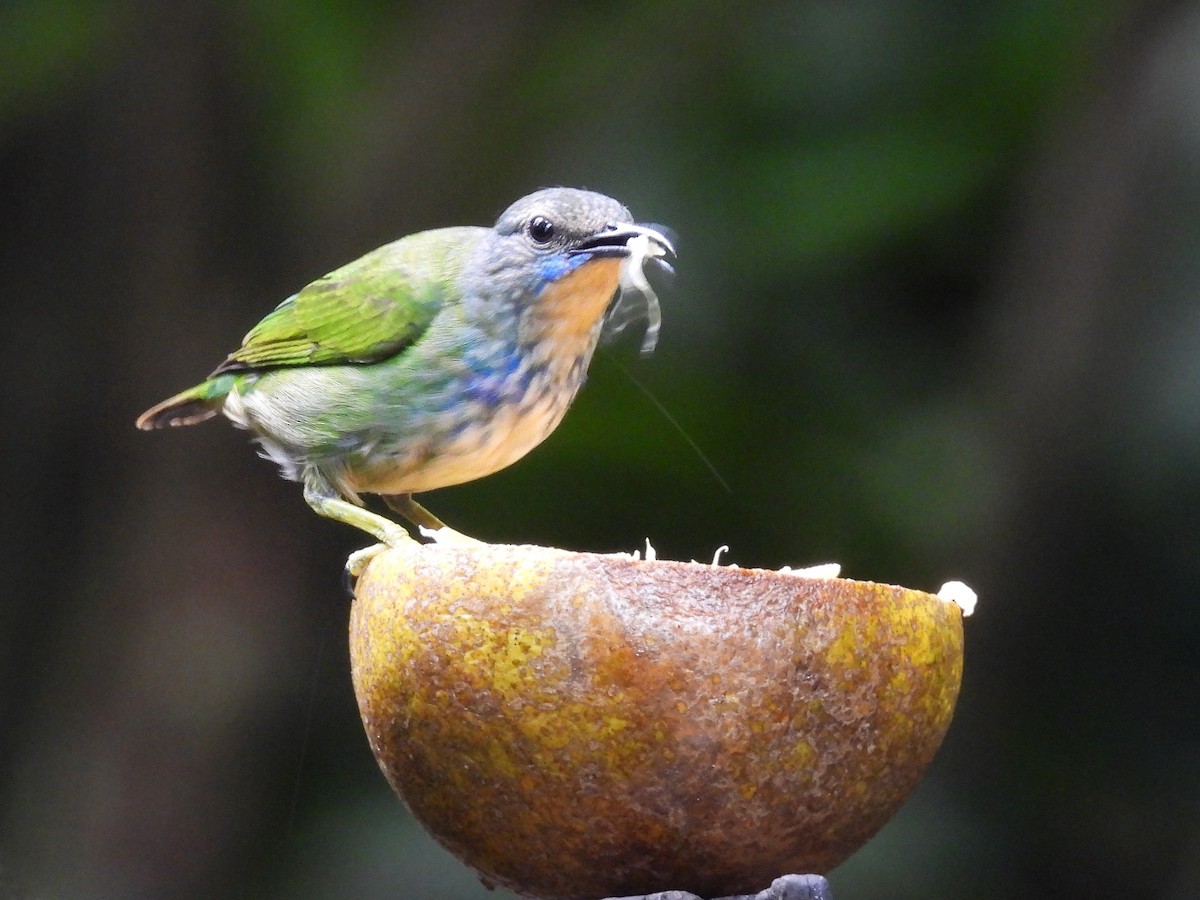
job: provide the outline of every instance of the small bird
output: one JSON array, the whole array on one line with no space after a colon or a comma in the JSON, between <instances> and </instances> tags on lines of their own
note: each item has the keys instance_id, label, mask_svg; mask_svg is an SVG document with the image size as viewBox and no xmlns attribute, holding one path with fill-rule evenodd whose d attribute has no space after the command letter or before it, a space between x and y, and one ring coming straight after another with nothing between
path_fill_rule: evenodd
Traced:
<instances>
[{"instance_id":1,"label":"small bird","mask_svg":"<svg viewBox=\"0 0 1200 900\"><path fill-rule=\"evenodd\" d=\"M263 318L205 381L150 408L136 420L140 430L199 423L220 413L252 433L285 478L303 483L305 501L319 514L359 528L387 546L413 540L403 527L364 508L360 494L376 494L413 524L442 538L460 537L412 499L413 494L482 478L519 460L555 430L582 384L604 323L628 288L644 294L650 323L646 341L651 347L657 334L658 304L642 270L648 260L669 270L675 249L661 227L635 224L627 208L608 196L576 189L551 187L529 195L512 204L491 227L450 227L416 233L379 248L309 284ZM379 545L352 556L351 568L360 568Z\"/></svg>"}]
</instances>

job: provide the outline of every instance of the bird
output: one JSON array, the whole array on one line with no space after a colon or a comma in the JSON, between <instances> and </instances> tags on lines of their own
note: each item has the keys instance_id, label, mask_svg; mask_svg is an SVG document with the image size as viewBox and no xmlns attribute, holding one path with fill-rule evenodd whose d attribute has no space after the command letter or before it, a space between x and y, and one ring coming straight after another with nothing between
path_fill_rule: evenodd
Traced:
<instances>
[{"instance_id":1,"label":"bird","mask_svg":"<svg viewBox=\"0 0 1200 900\"><path fill-rule=\"evenodd\" d=\"M582 385L605 323L632 290L644 295L649 322L646 346L656 340L660 308L642 268L649 261L671 273L675 247L664 226L636 223L626 207L609 196L587 190L559 187L538 190L511 204L490 227L446 227L415 233L391 242L308 284L269 312L205 380L149 408L135 422L141 430L197 424L220 414L251 434L284 478L302 483L304 499L316 513L370 533L379 543L352 556L348 568L358 571L380 549L415 540L405 527L366 508L361 495L375 494L426 536L471 543L415 501L412 495L485 477L521 459L557 427Z\"/></svg>"}]
</instances>

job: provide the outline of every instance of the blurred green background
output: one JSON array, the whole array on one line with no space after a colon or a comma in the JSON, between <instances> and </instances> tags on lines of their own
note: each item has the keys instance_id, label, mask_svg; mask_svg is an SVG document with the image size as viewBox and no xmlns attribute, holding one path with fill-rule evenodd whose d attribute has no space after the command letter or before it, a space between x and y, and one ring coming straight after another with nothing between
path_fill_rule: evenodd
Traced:
<instances>
[{"instance_id":1,"label":"blurred green background","mask_svg":"<svg viewBox=\"0 0 1200 900\"><path fill-rule=\"evenodd\" d=\"M452 524L480 538L601 550L636 549L648 535L664 557L705 559L727 542L734 562L769 567L838 560L847 575L931 589L959 577L979 590L957 719L922 788L875 840L831 876L837 900L1046 897L1187 899L1200 896L1200 13L1197 3L881 0L757 3L469 3L0 1L0 384L5 454L0 539L0 898L495 898L408 819L371 760L349 685L340 566L365 537L321 518L228 426L144 435L132 426L142 408L206 374L269 308L309 280L401 234L447 224L487 224L513 199L544 184L600 189L679 233L679 278L664 298L660 350L643 361L632 333L602 353L577 404L551 440L508 471L426 498ZM621 367L659 399L730 486L729 493Z\"/></svg>"}]
</instances>

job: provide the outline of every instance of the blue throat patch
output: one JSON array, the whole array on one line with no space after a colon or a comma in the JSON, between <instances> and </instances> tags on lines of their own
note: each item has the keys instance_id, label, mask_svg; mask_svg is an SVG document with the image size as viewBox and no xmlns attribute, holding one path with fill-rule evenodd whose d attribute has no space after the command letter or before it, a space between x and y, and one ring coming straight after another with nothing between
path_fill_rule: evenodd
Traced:
<instances>
[{"instance_id":1,"label":"blue throat patch","mask_svg":"<svg viewBox=\"0 0 1200 900\"><path fill-rule=\"evenodd\" d=\"M546 287L579 268L579 267L593 258L591 254L584 253L574 254L558 253L542 261L537 269L537 276L535 292L540 294Z\"/></svg>"}]
</instances>

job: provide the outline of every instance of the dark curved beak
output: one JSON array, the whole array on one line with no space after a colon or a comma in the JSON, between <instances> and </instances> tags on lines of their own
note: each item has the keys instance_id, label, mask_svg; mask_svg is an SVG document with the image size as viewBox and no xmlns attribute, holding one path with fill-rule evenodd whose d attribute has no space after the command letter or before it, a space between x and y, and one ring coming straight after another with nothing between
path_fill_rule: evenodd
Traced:
<instances>
[{"instance_id":1,"label":"dark curved beak","mask_svg":"<svg viewBox=\"0 0 1200 900\"><path fill-rule=\"evenodd\" d=\"M645 236L658 251L650 253L656 262L671 271L671 266L661 257L675 258L676 254L670 230L663 226L651 224L631 224L610 225L584 240L569 251L570 254L586 253L594 257L625 257L630 255L629 242L636 237Z\"/></svg>"}]
</instances>

